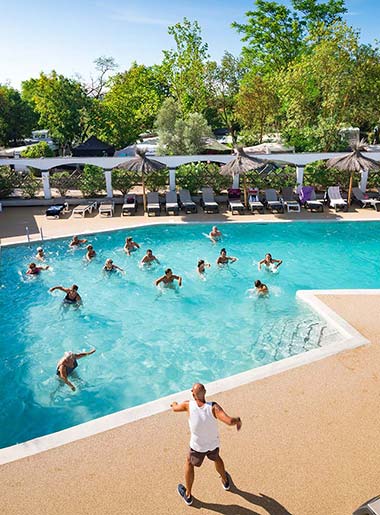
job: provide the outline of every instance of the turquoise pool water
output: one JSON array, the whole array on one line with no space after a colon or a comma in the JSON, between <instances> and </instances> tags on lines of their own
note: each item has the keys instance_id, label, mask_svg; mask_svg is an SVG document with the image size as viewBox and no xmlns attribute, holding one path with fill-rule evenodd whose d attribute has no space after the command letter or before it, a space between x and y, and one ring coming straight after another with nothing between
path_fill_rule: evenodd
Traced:
<instances>
[{"instance_id":1,"label":"turquoise pool water","mask_svg":"<svg viewBox=\"0 0 380 515\"><path fill-rule=\"evenodd\" d=\"M297 289L379 287L380 223L355 223L229 224L219 226L225 235L221 243L213 244L202 234L210 230L210 225L153 226L87 236L99 255L88 265L83 261L85 250L69 251L67 239L45 241L46 262L52 268L35 278L27 278L24 272L36 253L37 244L4 248L1 255L0 300L1 313L0 366L1 409L0 414L0 448L56 431L190 387L194 381L208 382L272 362L334 341L340 337L304 305L294 299ZM94 355L81 360L72 380L78 390L74 393L55 376L56 363L66 350L89 350L93 345L98 350ZM49 287L60 284L67 286L77 282L84 306L78 310L62 307L63 292L48 293ZM167 266L183 277L183 288L174 290L156 288L153 284ZM284 262L277 274L257 270L257 263L267 251ZM238 257L239 261L219 270L214 263L221 247L226 247L229 254ZM258 298L249 291L254 280L259 278L267 284L271 293L268 298ZM108 256L127 273L104 277L100 269ZM161 263L142 270L138 265L147 248L152 248ZM132 235L142 248L129 257L122 251L126 235ZM212 264L203 282L196 274L197 258L203 258Z\"/></svg>"}]
</instances>

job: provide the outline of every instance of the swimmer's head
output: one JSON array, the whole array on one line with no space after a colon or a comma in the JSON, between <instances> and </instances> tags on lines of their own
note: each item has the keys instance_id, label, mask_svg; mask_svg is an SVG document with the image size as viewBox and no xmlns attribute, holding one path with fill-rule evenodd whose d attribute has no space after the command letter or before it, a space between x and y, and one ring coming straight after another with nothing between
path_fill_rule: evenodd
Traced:
<instances>
[{"instance_id":1,"label":"swimmer's head","mask_svg":"<svg viewBox=\"0 0 380 515\"><path fill-rule=\"evenodd\" d=\"M206 262L202 259L198 261L198 267L204 264Z\"/></svg>"},{"instance_id":2,"label":"swimmer's head","mask_svg":"<svg viewBox=\"0 0 380 515\"><path fill-rule=\"evenodd\" d=\"M74 241L78 240L78 236L76 235L74 235L73 238Z\"/></svg>"},{"instance_id":3,"label":"swimmer's head","mask_svg":"<svg viewBox=\"0 0 380 515\"><path fill-rule=\"evenodd\" d=\"M133 241L132 237L127 237L126 240L126 242L132 242Z\"/></svg>"},{"instance_id":4,"label":"swimmer's head","mask_svg":"<svg viewBox=\"0 0 380 515\"><path fill-rule=\"evenodd\" d=\"M272 255L269 253L268 252L265 256L265 259L267 259L271 260L272 259Z\"/></svg>"},{"instance_id":5,"label":"swimmer's head","mask_svg":"<svg viewBox=\"0 0 380 515\"><path fill-rule=\"evenodd\" d=\"M110 258L109 257L106 261L106 265L109 264L113 264L113 260Z\"/></svg>"},{"instance_id":6,"label":"swimmer's head","mask_svg":"<svg viewBox=\"0 0 380 515\"><path fill-rule=\"evenodd\" d=\"M152 255L152 250L150 249L147 250L147 255L150 255L148 256Z\"/></svg>"},{"instance_id":7,"label":"swimmer's head","mask_svg":"<svg viewBox=\"0 0 380 515\"><path fill-rule=\"evenodd\" d=\"M73 284L71 288L72 290L77 291L78 290L78 286L75 284Z\"/></svg>"},{"instance_id":8,"label":"swimmer's head","mask_svg":"<svg viewBox=\"0 0 380 515\"><path fill-rule=\"evenodd\" d=\"M93 246L92 245L88 245L87 248L87 250L93 250Z\"/></svg>"},{"instance_id":9,"label":"swimmer's head","mask_svg":"<svg viewBox=\"0 0 380 515\"><path fill-rule=\"evenodd\" d=\"M224 248L222 248L220 252L221 255L226 255L226 249Z\"/></svg>"},{"instance_id":10,"label":"swimmer's head","mask_svg":"<svg viewBox=\"0 0 380 515\"><path fill-rule=\"evenodd\" d=\"M32 261L29 265L29 269L33 269L36 268L36 264L33 262Z\"/></svg>"},{"instance_id":11,"label":"swimmer's head","mask_svg":"<svg viewBox=\"0 0 380 515\"><path fill-rule=\"evenodd\" d=\"M38 247L37 250L38 253L43 253L43 248L42 247Z\"/></svg>"},{"instance_id":12,"label":"swimmer's head","mask_svg":"<svg viewBox=\"0 0 380 515\"><path fill-rule=\"evenodd\" d=\"M212 229L213 232L219 231L218 230L217 226L213 226Z\"/></svg>"},{"instance_id":13,"label":"swimmer's head","mask_svg":"<svg viewBox=\"0 0 380 515\"><path fill-rule=\"evenodd\" d=\"M165 270L165 275L172 275L172 270L169 268Z\"/></svg>"},{"instance_id":14,"label":"swimmer's head","mask_svg":"<svg viewBox=\"0 0 380 515\"><path fill-rule=\"evenodd\" d=\"M75 356L75 355L72 351L68 351L64 353L64 357L67 359L69 358L73 359Z\"/></svg>"},{"instance_id":15,"label":"swimmer's head","mask_svg":"<svg viewBox=\"0 0 380 515\"><path fill-rule=\"evenodd\" d=\"M256 288L259 288L263 285L260 280L256 280L255 283L254 282Z\"/></svg>"}]
</instances>

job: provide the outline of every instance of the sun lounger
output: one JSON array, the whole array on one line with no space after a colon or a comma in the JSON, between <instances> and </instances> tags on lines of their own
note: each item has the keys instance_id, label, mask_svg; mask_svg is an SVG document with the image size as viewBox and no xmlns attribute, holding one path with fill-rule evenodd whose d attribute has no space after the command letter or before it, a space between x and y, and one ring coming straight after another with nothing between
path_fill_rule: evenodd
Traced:
<instances>
[{"instance_id":1,"label":"sun lounger","mask_svg":"<svg viewBox=\"0 0 380 515\"><path fill-rule=\"evenodd\" d=\"M339 186L333 186L328 188L327 194L330 205L330 207L334 208L336 213L339 209L346 211L347 211L348 207L347 201L343 199L341 195Z\"/></svg>"},{"instance_id":2,"label":"sun lounger","mask_svg":"<svg viewBox=\"0 0 380 515\"><path fill-rule=\"evenodd\" d=\"M107 201L102 201L99 206L99 216L108 216L112 217L114 214L114 203L112 200L111 202Z\"/></svg>"},{"instance_id":3,"label":"sun lounger","mask_svg":"<svg viewBox=\"0 0 380 515\"><path fill-rule=\"evenodd\" d=\"M290 211L294 212L300 212L301 208L299 202L295 199L294 192L292 187L284 187L281 191L282 200L283 204L289 213Z\"/></svg>"},{"instance_id":4,"label":"sun lounger","mask_svg":"<svg viewBox=\"0 0 380 515\"><path fill-rule=\"evenodd\" d=\"M165 209L167 214L171 213L179 215L179 207L177 199L177 195L176 191L170 191L165 193Z\"/></svg>"},{"instance_id":5,"label":"sun lounger","mask_svg":"<svg viewBox=\"0 0 380 515\"><path fill-rule=\"evenodd\" d=\"M273 211L277 211L279 213L284 213L284 206L280 199L278 197L277 192L273 189L266 189L264 195L265 193L265 202L267 209L268 209L273 212Z\"/></svg>"},{"instance_id":6,"label":"sun lounger","mask_svg":"<svg viewBox=\"0 0 380 515\"><path fill-rule=\"evenodd\" d=\"M179 191L180 205L183 210L184 210L186 214L191 213L197 213L197 205L192 201L189 190L184 189Z\"/></svg>"},{"instance_id":7,"label":"sun lounger","mask_svg":"<svg viewBox=\"0 0 380 515\"><path fill-rule=\"evenodd\" d=\"M218 213L219 211L219 205L215 201L214 195L214 191L210 188L202 188L202 197L201 202L203 209L205 213Z\"/></svg>"},{"instance_id":8,"label":"sun lounger","mask_svg":"<svg viewBox=\"0 0 380 515\"><path fill-rule=\"evenodd\" d=\"M137 211L137 205L136 196L133 194L129 194L124 197L124 203L123 203L121 212L122 216L131 215L135 214Z\"/></svg>"},{"instance_id":9,"label":"sun lounger","mask_svg":"<svg viewBox=\"0 0 380 515\"><path fill-rule=\"evenodd\" d=\"M324 202L321 200L317 200L314 188L310 186L302 186L299 192L299 198L302 205L307 209L311 211L324 212Z\"/></svg>"},{"instance_id":10,"label":"sun lounger","mask_svg":"<svg viewBox=\"0 0 380 515\"><path fill-rule=\"evenodd\" d=\"M243 203L241 201L241 190L238 188L229 188L227 191L228 195L227 206L233 216L234 213L240 214L243 214L245 208L244 207Z\"/></svg>"},{"instance_id":11,"label":"sun lounger","mask_svg":"<svg viewBox=\"0 0 380 515\"><path fill-rule=\"evenodd\" d=\"M248 198L248 205L250 210L252 214L256 211L261 214L265 213L264 212L264 204L260 201L259 196L259 190L256 188L252 188L248 190L249 197Z\"/></svg>"},{"instance_id":12,"label":"sun lounger","mask_svg":"<svg viewBox=\"0 0 380 515\"><path fill-rule=\"evenodd\" d=\"M68 211L68 204L66 201L65 203L58 205L53 205L49 207L46 211L46 217L51 217L55 219L59 218L61 214L69 212Z\"/></svg>"},{"instance_id":13,"label":"sun lounger","mask_svg":"<svg viewBox=\"0 0 380 515\"><path fill-rule=\"evenodd\" d=\"M359 204L362 208L371 207L373 207L376 211L380 211L380 201L376 199L372 198L370 198L363 193L358 187L354 187L352 190L353 195L355 199Z\"/></svg>"},{"instance_id":14,"label":"sun lounger","mask_svg":"<svg viewBox=\"0 0 380 515\"><path fill-rule=\"evenodd\" d=\"M155 216L160 214L161 208L159 201L159 196L158 192L149 192L147 195L147 212L149 217L152 214L156 215Z\"/></svg>"},{"instance_id":15,"label":"sun lounger","mask_svg":"<svg viewBox=\"0 0 380 515\"><path fill-rule=\"evenodd\" d=\"M79 205L74 208L72 212L72 216L74 217L76 216L85 217L86 213L87 213L91 214L93 210L97 208L97 202L91 202L93 203L81 204Z\"/></svg>"}]
</instances>

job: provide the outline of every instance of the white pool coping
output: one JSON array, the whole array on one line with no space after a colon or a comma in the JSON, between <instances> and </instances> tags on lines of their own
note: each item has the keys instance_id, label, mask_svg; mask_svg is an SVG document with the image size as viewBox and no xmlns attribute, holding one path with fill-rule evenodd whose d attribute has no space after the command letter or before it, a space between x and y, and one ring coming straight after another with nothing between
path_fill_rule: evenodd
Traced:
<instances>
[{"instance_id":1,"label":"white pool coping","mask_svg":"<svg viewBox=\"0 0 380 515\"><path fill-rule=\"evenodd\" d=\"M380 295L380 289L360 290L350 289L345 290L301 290L297 292L297 298L306 303L337 330L343 337L342 341L306 352L260 367L206 384L209 396L228 390L286 371L299 366L306 365L329 356L370 343L367 339L335 312L321 301L317 296L330 295ZM130 408L54 433L30 440L23 443L0 449L0 464L4 464L14 461L76 441L168 410L172 401L182 401L190 397L190 391L186 390L134 407Z\"/></svg>"}]
</instances>

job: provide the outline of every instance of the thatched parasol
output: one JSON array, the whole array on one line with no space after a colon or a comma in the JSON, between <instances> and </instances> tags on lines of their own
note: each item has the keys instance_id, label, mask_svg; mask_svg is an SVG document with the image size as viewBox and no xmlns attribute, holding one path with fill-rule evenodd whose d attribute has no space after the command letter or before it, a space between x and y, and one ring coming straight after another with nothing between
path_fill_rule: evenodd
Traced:
<instances>
[{"instance_id":1,"label":"thatched parasol","mask_svg":"<svg viewBox=\"0 0 380 515\"><path fill-rule=\"evenodd\" d=\"M362 139L359 143L352 146L352 152L343 156L334 158L327 160L326 164L327 168L334 168L343 172L350 173L349 189L348 194L348 205L350 206L351 202L353 177L354 173L360 173L364 171L371 172L376 172L380 170L380 163L363 155L360 151L366 149L366 143Z\"/></svg>"},{"instance_id":2,"label":"thatched parasol","mask_svg":"<svg viewBox=\"0 0 380 515\"><path fill-rule=\"evenodd\" d=\"M145 155L145 150L139 149L137 148L135 157L113 168L118 169L122 169L141 173L143 193L143 200L144 212L146 211L147 205L146 197L145 180L145 174L154 172L155 171L167 168L167 166L160 162L152 159L147 158Z\"/></svg>"},{"instance_id":3,"label":"thatched parasol","mask_svg":"<svg viewBox=\"0 0 380 515\"><path fill-rule=\"evenodd\" d=\"M257 158L248 156L241 147L235 148L236 157L226 164L221 167L220 172L222 175L235 177L237 175L242 175L244 184L244 202L247 207L247 196L246 177L246 173L253 170L257 170L262 169L266 166L268 162Z\"/></svg>"}]
</instances>

